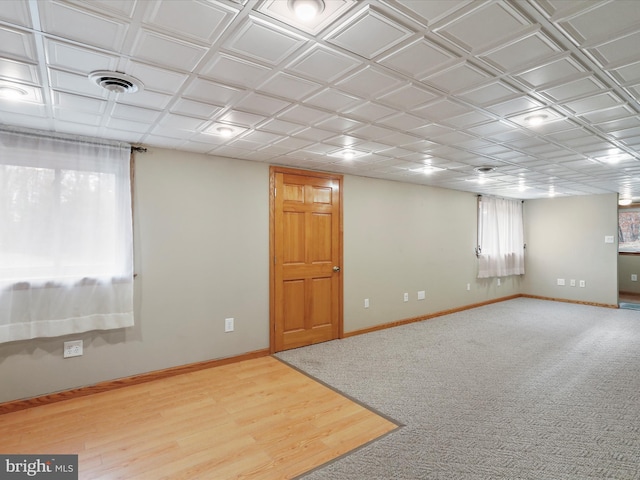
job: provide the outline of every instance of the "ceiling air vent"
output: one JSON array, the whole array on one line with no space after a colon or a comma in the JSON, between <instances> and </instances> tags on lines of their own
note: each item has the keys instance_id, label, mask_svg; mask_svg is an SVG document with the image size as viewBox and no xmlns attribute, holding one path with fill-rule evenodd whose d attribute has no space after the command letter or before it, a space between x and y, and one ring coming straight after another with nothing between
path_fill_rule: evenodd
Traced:
<instances>
[{"instance_id":1,"label":"ceiling air vent","mask_svg":"<svg viewBox=\"0 0 640 480\"><path fill-rule=\"evenodd\" d=\"M133 93L143 88L143 84L137 79L123 73L110 71L96 71L89 74L89 79L99 86L111 92L120 94L123 93Z\"/></svg>"},{"instance_id":2,"label":"ceiling air vent","mask_svg":"<svg viewBox=\"0 0 640 480\"><path fill-rule=\"evenodd\" d=\"M478 172L476 173L485 174L490 173L496 170L496 167L492 166L481 166L474 168L474 171Z\"/></svg>"}]
</instances>

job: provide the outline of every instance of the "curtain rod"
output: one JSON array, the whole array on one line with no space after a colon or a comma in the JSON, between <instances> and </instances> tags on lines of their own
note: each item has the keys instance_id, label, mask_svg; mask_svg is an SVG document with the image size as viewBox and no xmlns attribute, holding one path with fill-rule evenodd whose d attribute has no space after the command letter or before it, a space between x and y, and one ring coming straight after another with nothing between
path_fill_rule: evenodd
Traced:
<instances>
[{"instance_id":1,"label":"curtain rod","mask_svg":"<svg viewBox=\"0 0 640 480\"><path fill-rule=\"evenodd\" d=\"M503 197L501 197L490 195L477 194L477 196L479 199L483 197L489 197L493 198L506 199ZM525 200L521 200L522 203L525 203ZM507 199L510 200L518 200L516 199Z\"/></svg>"},{"instance_id":2,"label":"curtain rod","mask_svg":"<svg viewBox=\"0 0 640 480\"><path fill-rule=\"evenodd\" d=\"M106 140L92 138L74 135L55 132L51 132L32 129L0 125L0 132L4 132L12 134L18 134L27 135L55 140L72 141L94 145L107 146L123 146L123 142L110 142ZM147 147L130 145L131 152L142 153L147 153Z\"/></svg>"},{"instance_id":3,"label":"curtain rod","mask_svg":"<svg viewBox=\"0 0 640 480\"><path fill-rule=\"evenodd\" d=\"M109 147L125 147L131 144L127 142L111 141L106 139L102 139L58 132L48 131L19 127L11 126L0 124L0 133L4 133L37 137L60 141L72 142Z\"/></svg>"}]
</instances>

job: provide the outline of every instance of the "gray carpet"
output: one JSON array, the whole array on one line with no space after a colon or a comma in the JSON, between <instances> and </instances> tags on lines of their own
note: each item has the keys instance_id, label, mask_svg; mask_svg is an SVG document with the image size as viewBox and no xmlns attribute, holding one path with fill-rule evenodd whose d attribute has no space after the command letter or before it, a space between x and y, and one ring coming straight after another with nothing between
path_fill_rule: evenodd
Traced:
<instances>
[{"instance_id":1,"label":"gray carpet","mask_svg":"<svg viewBox=\"0 0 640 480\"><path fill-rule=\"evenodd\" d=\"M640 312L521 298L417 323L284 352L276 356L338 390L405 425L401 428L339 459L302 476L305 480L392 479L468 479L640 479Z\"/></svg>"}]
</instances>

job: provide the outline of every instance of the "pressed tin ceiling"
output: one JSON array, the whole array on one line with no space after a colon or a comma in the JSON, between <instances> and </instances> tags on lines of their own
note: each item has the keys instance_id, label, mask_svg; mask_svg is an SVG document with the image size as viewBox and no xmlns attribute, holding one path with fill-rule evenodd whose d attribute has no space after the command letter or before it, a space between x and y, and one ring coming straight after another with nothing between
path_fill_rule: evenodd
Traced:
<instances>
[{"instance_id":1,"label":"pressed tin ceiling","mask_svg":"<svg viewBox=\"0 0 640 480\"><path fill-rule=\"evenodd\" d=\"M379 178L522 199L617 192L624 196L640 197L640 2L635 0L594 1L532 0L511 1L411 0L326 0L322 14L311 22L301 23L289 10L287 0L94 0L1 0L0 15L0 124L81 135L287 166ZM144 84L133 94L102 89L88 76L97 71L119 72ZM15 92L17 100L1 96Z\"/></svg>"}]
</instances>

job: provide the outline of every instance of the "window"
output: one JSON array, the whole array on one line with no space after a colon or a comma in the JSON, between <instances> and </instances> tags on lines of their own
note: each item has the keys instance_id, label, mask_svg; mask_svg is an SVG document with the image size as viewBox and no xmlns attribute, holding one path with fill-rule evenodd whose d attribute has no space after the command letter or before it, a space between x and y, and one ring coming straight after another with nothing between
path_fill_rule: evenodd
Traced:
<instances>
[{"instance_id":1,"label":"window","mask_svg":"<svg viewBox=\"0 0 640 480\"><path fill-rule=\"evenodd\" d=\"M626 254L640 254L640 206L636 205L628 207L620 207L618 212L619 218L619 252Z\"/></svg>"},{"instance_id":2,"label":"window","mask_svg":"<svg viewBox=\"0 0 640 480\"><path fill-rule=\"evenodd\" d=\"M524 247L523 208L522 201L481 196L478 202L478 244L476 252L479 260L478 278L499 277L524 274Z\"/></svg>"},{"instance_id":3,"label":"window","mask_svg":"<svg viewBox=\"0 0 640 480\"><path fill-rule=\"evenodd\" d=\"M121 328L133 324L131 195L129 165L130 145L102 145L74 140L52 138L31 133L0 131L0 342L47 336L54 336L99 329Z\"/></svg>"}]
</instances>

